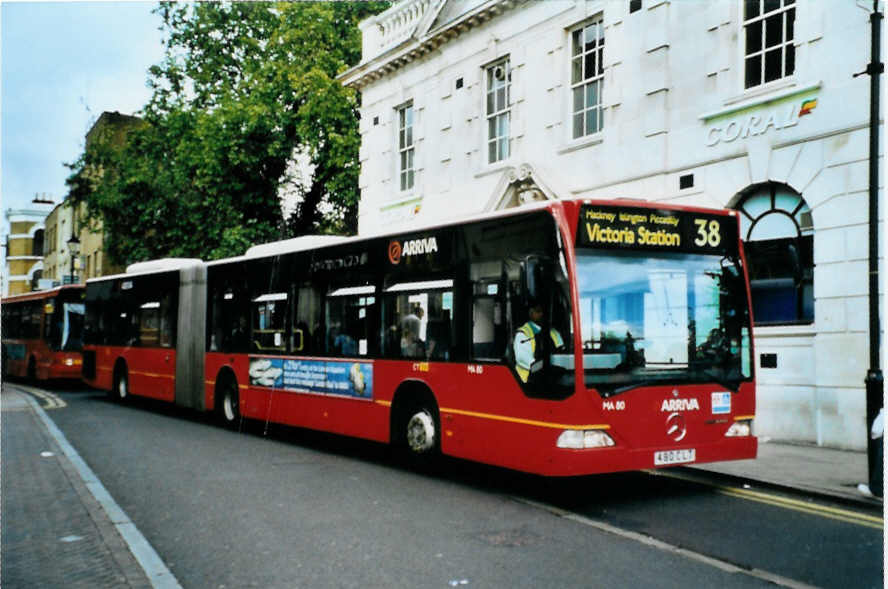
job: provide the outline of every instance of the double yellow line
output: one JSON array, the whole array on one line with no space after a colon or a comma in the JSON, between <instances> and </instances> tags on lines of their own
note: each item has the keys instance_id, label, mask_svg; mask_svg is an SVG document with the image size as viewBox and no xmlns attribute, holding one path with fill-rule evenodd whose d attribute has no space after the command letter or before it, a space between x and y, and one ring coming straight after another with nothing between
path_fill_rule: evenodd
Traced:
<instances>
[{"instance_id":1,"label":"double yellow line","mask_svg":"<svg viewBox=\"0 0 888 589\"><path fill-rule=\"evenodd\" d=\"M56 395L36 388L28 388L27 392L37 397L44 402L42 408L47 410L63 408L67 406L66 402Z\"/></svg>"},{"instance_id":2,"label":"double yellow line","mask_svg":"<svg viewBox=\"0 0 888 589\"><path fill-rule=\"evenodd\" d=\"M880 530L884 528L884 522L882 517L869 515L851 510L821 505L809 502L752 490L708 483L701 477L664 469L658 470L645 470L644 472L656 476L663 476L705 485L724 495L774 506L844 522Z\"/></svg>"},{"instance_id":3,"label":"double yellow line","mask_svg":"<svg viewBox=\"0 0 888 589\"><path fill-rule=\"evenodd\" d=\"M716 490L721 494L753 501L815 515L853 524L876 529L883 529L885 523L881 517L869 515L845 509L830 507L793 499L740 488L717 486Z\"/></svg>"}]
</instances>

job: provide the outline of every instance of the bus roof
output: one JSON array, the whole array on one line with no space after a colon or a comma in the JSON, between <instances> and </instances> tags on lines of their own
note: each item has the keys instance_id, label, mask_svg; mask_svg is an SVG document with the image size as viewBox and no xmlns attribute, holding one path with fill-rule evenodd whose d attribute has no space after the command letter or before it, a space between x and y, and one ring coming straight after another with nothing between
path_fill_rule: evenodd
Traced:
<instances>
[{"instance_id":1,"label":"bus roof","mask_svg":"<svg viewBox=\"0 0 888 589\"><path fill-rule=\"evenodd\" d=\"M126 275L180 269L203 264L202 260L197 258L164 258L160 259L134 263L127 266L126 271Z\"/></svg>"},{"instance_id":2,"label":"bus roof","mask_svg":"<svg viewBox=\"0 0 888 589\"><path fill-rule=\"evenodd\" d=\"M12 303L30 300L36 300L55 296L64 291L76 291L84 288L84 284L70 284L66 285L62 285L49 289L14 295L2 298L2 303Z\"/></svg>"},{"instance_id":3,"label":"bus roof","mask_svg":"<svg viewBox=\"0 0 888 589\"><path fill-rule=\"evenodd\" d=\"M284 253L288 253L313 249L346 241L350 239L349 237L332 235L307 235L290 239L256 245L249 248L243 256L245 258L264 257Z\"/></svg>"},{"instance_id":4,"label":"bus roof","mask_svg":"<svg viewBox=\"0 0 888 589\"><path fill-rule=\"evenodd\" d=\"M125 278L129 278L141 275L148 275L160 272L179 270L181 269L204 265L203 261L197 258L164 258L156 260L151 260L130 264L124 273L93 278L86 280L87 284L92 283Z\"/></svg>"},{"instance_id":5,"label":"bus roof","mask_svg":"<svg viewBox=\"0 0 888 589\"><path fill-rule=\"evenodd\" d=\"M730 214L736 215L736 211L728 211L724 209L700 207L625 197L607 199L599 198L575 198L550 200L525 204L517 207L488 212L481 214L459 215L434 221L430 223L399 227L396 231L383 231L355 236L309 235L251 246L243 255L204 262L200 259L186 258L167 258L131 264L124 274L91 279L87 282L98 281L184 268L200 264L212 266L319 249L341 244L355 243L388 236L426 231L474 222L510 217L543 210L550 210L569 203L574 205L589 204L608 206L628 206L668 210Z\"/></svg>"}]
</instances>

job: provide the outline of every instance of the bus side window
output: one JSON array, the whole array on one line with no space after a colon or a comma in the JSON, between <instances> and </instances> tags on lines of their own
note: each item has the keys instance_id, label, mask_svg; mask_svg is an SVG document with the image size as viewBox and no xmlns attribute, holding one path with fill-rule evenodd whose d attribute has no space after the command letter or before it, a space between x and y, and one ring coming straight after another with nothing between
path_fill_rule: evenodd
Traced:
<instances>
[{"instance_id":1,"label":"bus side window","mask_svg":"<svg viewBox=\"0 0 888 589\"><path fill-rule=\"evenodd\" d=\"M294 315L294 323L291 335L291 350L294 354L305 355L314 355L323 353L324 334L322 324L322 297L321 292L313 288L308 284L304 284L297 289L296 311Z\"/></svg>"},{"instance_id":2,"label":"bus side window","mask_svg":"<svg viewBox=\"0 0 888 589\"><path fill-rule=\"evenodd\" d=\"M384 319L383 354L389 358L412 358L442 360L449 360L454 339L453 304L453 278L417 281L398 281L398 276L390 276L387 280L388 286L385 290L383 315Z\"/></svg>"},{"instance_id":3,"label":"bus side window","mask_svg":"<svg viewBox=\"0 0 888 589\"><path fill-rule=\"evenodd\" d=\"M210 307L209 344L210 350L231 353L241 353L249 351L250 345L250 315L252 311L249 294L242 276L242 267L238 265L228 269L214 270L208 285L208 296Z\"/></svg>"},{"instance_id":4,"label":"bus side window","mask_svg":"<svg viewBox=\"0 0 888 589\"><path fill-rule=\"evenodd\" d=\"M507 338L505 321L503 315L504 295L500 281L501 263L496 261L474 263L471 268L472 288L472 355L474 359L498 360L504 357Z\"/></svg>"},{"instance_id":5,"label":"bus side window","mask_svg":"<svg viewBox=\"0 0 888 589\"><path fill-rule=\"evenodd\" d=\"M175 331L176 321L175 310L170 293L165 293L161 299L160 306L159 345L163 347L175 347Z\"/></svg>"},{"instance_id":6,"label":"bus side window","mask_svg":"<svg viewBox=\"0 0 888 589\"><path fill-rule=\"evenodd\" d=\"M55 299L47 299L44 304L44 314L43 337L44 341L48 342L52 342L53 338L53 331L54 323L60 323L63 316L62 310L55 312Z\"/></svg>"},{"instance_id":7,"label":"bus side window","mask_svg":"<svg viewBox=\"0 0 888 589\"><path fill-rule=\"evenodd\" d=\"M265 293L253 299L253 327L252 332L253 336L252 351L274 351L281 352L285 350L286 343L284 337L285 321L287 302L287 292Z\"/></svg>"},{"instance_id":8,"label":"bus side window","mask_svg":"<svg viewBox=\"0 0 888 589\"><path fill-rule=\"evenodd\" d=\"M152 300L144 303L140 306L138 336L140 345L148 347L158 347L160 343L160 301Z\"/></svg>"},{"instance_id":9,"label":"bus side window","mask_svg":"<svg viewBox=\"0 0 888 589\"><path fill-rule=\"evenodd\" d=\"M375 288L372 284L337 288L328 293L325 304L327 333L326 349L330 355L347 357L372 355L378 352L378 343L375 337L374 325L378 324L378 308Z\"/></svg>"}]
</instances>

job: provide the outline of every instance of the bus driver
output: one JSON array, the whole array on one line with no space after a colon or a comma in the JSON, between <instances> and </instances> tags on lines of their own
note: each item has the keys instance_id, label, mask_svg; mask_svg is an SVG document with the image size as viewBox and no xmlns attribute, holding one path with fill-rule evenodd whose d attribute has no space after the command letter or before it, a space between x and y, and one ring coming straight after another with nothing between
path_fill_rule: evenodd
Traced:
<instances>
[{"instance_id":1,"label":"bus driver","mask_svg":"<svg viewBox=\"0 0 888 589\"><path fill-rule=\"evenodd\" d=\"M544 313L542 304L534 301L530 304L528 312L529 318L516 332L513 344L516 365L515 369L523 383L527 383L532 372L534 371L532 367L538 354L536 337L541 330L540 322ZM550 328L550 335L552 339L554 351L563 348L564 344L561 334L555 328Z\"/></svg>"}]
</instances>

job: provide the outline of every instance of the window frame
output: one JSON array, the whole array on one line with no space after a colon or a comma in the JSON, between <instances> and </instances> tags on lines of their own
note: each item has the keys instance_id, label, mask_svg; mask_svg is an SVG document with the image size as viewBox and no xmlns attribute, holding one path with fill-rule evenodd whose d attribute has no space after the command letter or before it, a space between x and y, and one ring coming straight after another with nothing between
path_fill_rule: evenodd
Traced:
<instances>
[{"instance_id":1,"label":"window frame","mask_svg":"<svg viewBox=\"0 0 888 589\"><path fill-rule=\"evenodd\" d=\"M742 71L740 83L743 92L752 92L793 78L796 72L795 47L795 28L797 0L779 0L780 6L765 13L765 0L740 0L740 21L741 55ZM767 80L767 54L780 50L780 75L772 80ZM767 46L768 21L780 16L780 37L778 42L771 46ZM748 46L750 40L749 27L761 24L758 36L758 50L750 52ZM749 84L749 60L758 58L758 82ZM747 8L750 2L757 2L759 13L755 16L747 18ZM788 55L791 55L792 71L787 70ZM791 28L792 36L788 35L788 28ZM792 13L791 21L787 16Z\"/></svg>"},{"instance_id":2,"label":"window frame","mask_svg":"<svg viewBox=\"0 0 888 589\"><path fill-rule=\"evenodd\" d=\"M411 100L396 107L397 136L396 140L397 154L397 165L399 184L399 192L404 193L414 190L416 173L415 162L416 152L415 131L416 115L413 101Z\"/></svg>"},{"instance_id":3,"label":"window frame","mask_svg":"<svg viewBox=\"0 0 888 589\"><path fill-rule=\"evenodd\" d=\"M754 244L762 244L795 241L795 254L798 258L800 277L795 288L795 318L785 318L762 320L753 309L753 324L757 327L787 325L811 325L815 322L814 279L815 267L813 249L813 237L814 231L810 208L803 195L783 183L769 182L756 185L748 188L731 208L739 212L741 236L746 252L746 260L749 272L751 302L755 301L756 295L770 283L772 289L778 281L787 279L776 277L760 278L753 275L756 264L754 250L768 247ZM787 217L795 227L796 234L766 239L749 240L760 221L770 215L782 215ZM790 210L778 203L778 192L798 199ZM747 204L756 199L770 200L766 208L757 207L751 212L746 209ZM806 309L810 309L810 316L807 315ZM810 301L806 299L810 294Z\"/></svg>"},{"instance_id":4,"label":"window frame","mask_svg":"<svg viewBox=\"0 0 888 589\"><path fill-rule=\"evenodd\" d=\"M505 56L489 64L484 67L485 87L484 96L486 164L491 165L509 160L512 155L512 127L511 122L512 100L512 71L509 56ZM501 85L497 85L495 72L499 68L504 68L504 77ZM503 89L504 100L501 106L498 100L498 92ZM504 119L505 124L504 135L500 123ZM503 141L505 139L505 149L502 149Z\"/></svg>"},{"instance_id":5,"label":"window frame","mask_svg":"<svg viewBox=\"0 0 888 589\"><path fill-rule=\"evenodd\" d=\"M570 142L578 142L587 141L600 135L603 131L605 124L604 88L605 74L604 61L605 31L603 13L599 13L574 25L567 30L568 61L568 86L567 105L568 115L567 134ZM584 42L577 52L575 45L577 32L583 36L590 25L599 28L594 48L587 49ZM594 75L586 77L586 57L594 55ZM588 105L588 87L596 85L596 103ZM596 127L589 131L588 115L593 112L596 117ZM582 102L578 110L575 95L578 90L582 90ZM581 117L581 132L577 135L575 127L577 116ZM578 66L581 78L575 81L575 71Z\"/></svg>"}]
</instances>

